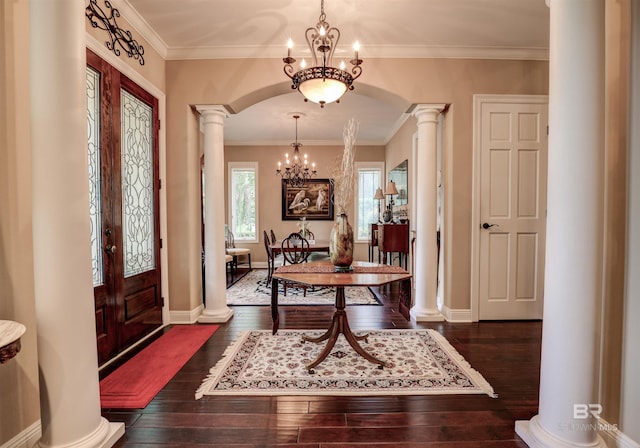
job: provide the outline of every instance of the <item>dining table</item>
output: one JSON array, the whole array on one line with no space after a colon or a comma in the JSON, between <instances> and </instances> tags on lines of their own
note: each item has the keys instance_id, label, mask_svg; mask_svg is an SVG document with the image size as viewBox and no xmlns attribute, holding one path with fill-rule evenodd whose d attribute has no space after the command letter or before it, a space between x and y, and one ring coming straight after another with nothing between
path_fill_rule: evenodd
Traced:
<instances>
[{"instance_id":1,"label":"dining table","mask_svg":"<svg viewBox=\"0 0 640 448\"><path fill-rule=\"evenodd\" d=\"M366 351L358 342L362 340L366 341L369 334L355 335L350 329L345 308L346 304L345 287L350 286L363 287L380 286L399 281L399 310L405 319L410 320L410 310L413 304L411 294L411 274L401 267L368 262L356 261L352 264L350 272L336 272L335 266L328 260L317 261L281 266L273 272L271 288L272 334L276 334L279 328L278 293L278 286L280 281L294 282L309 286L336 287L335 311L330 325L325 333L318 337L311 337L303 336L303 342L319 343L327 341L325 347L315 359L305 367L312 374L314 368L322 362L331 352L340 334L342 334L350 345L359 355L382 368L386 365L385 361L377 358Z\"/></svg>"}]
</instances>

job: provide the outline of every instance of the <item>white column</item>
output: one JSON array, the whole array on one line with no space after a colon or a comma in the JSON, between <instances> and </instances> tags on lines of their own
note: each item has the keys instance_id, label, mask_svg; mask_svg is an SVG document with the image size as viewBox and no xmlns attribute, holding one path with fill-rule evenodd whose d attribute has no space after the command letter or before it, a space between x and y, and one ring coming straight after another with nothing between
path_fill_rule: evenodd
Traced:
<instances>
[{"instance_id":1,"label":"white column","mask_svg":"<svg viewBox=\"0 0 640 448\"><path fill-rule=\"evenodd\" d=\"M225 219L224 194L225 189L224 172L224 141L223 136L224 120L228 115L226 109L218 104L209 106L196 106L201 115L201 124L204 131L204 169L205 201L204 205L205 213L205 284L206 302L204 312L199 318L199 322L206 323L216 323L229 321L234 311L227 307L226 298L225 236L224 231Z\"/></svg>"},{"instance_id":2,"label":"white column","mask_svg":"<svg viewBox=\"0 0 640 448\"><path fill-rule=\"evenodd\" d=\"M597 413L598 357L598 309L601 301L604 155L604 0L550 0L550 56L548 202L544 306L539 402L539 413L529 421L516 422L516 431L530 447L605 447L604 441L597 435L597 421L589 411Z\"/></svg>"},{"instance_id":3,"label":"white column","mask_svg":"<svg viewBox=\"0 0 640 448\"><path fill-rule=\"evenodd\" d=\"M416 169L417 176L415 180L416 230L414 278L415 286L415 304L411 311L412 316L419 322L430 321L440 321L444 319L437 307L437 142L438 116L444 110L445 104L419 104L412 113L417 118L418 134Z\"/></svg>"},{"instance_id":4,"label":"white column","mask_svg":"<svg viewBox=\"0 0 640 448\"><path fill-rule=\"evenodd\" d=\"M30 0L30 80L31 86L30 109L31 114L34 288L36 313L42 437L38 443L40 447L111 447L124 433L124 424L111 424L101 416L91 261L88 180L86 76L84 0Z\"/></svg>"}]
</instances>

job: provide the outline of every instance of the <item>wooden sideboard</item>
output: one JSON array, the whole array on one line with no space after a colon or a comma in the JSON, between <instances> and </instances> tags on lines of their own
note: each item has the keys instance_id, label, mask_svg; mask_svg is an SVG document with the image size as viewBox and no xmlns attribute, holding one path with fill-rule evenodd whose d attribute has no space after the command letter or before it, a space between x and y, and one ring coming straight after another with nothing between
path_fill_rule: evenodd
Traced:
<instances>
[{"instance_id":1,"label":"wooden sideboard","mask_svg":"<svg viewBox=\"0 0 640 448\"><path fill-rule=\"evenodd\" d=\"M399 261L399 265L407 269L410 244L409 239L409 222L397 224L388 223L381 223L375 224L377 232L377 245L383 259L383 263L393 264L395 253ZM372 234L373 236L373 227Z\"/></svg>"}]
</instances>

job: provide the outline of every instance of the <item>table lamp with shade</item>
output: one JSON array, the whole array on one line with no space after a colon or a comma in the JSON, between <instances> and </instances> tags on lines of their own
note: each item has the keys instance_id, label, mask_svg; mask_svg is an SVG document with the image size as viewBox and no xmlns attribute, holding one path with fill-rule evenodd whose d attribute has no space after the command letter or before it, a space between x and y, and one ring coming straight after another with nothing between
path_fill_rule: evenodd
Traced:
<instances>
[{"instance_id":1,"label":"table lamp with shade","mask_svg":"<svg viewBox=\"0 0 640 448\"><path fill-rule=\"evenodd\" d=\"M383 215L384 222L388 222L392 221L393 215L393 208L394 204L393 195L397 195L398 193L394 180L390 180L387 185L383 194L390 197L387 207Z\"/></svg>"}]
</instances>

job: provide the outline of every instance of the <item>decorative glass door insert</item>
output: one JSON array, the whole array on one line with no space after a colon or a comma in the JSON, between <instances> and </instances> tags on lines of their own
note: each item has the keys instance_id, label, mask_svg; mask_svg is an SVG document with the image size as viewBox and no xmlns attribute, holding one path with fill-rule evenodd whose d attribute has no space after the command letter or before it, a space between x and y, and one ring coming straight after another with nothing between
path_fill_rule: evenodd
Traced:
<instances>
[{"instance_id":1,"label":"decorative glass door insert","mask_svg":"<svg viewBox=\"0 0 640 448\"><path fill-rule=\"evenodd\" d=\"M98 286L104 284L104 277L102 243L102 232L101 183L101 156L100 109L100 73L90 67L87 67L87 111L88 145L89 183L90 205L90 230L92 257L93 286Z\"/></svg>"},{"instance_id":2,"label":"decorative glass door insert","mask_svg":"<svg viewBox=\"0 0 640 448\"><path fill-rule=\"evenodd\" d=\"M156 258L154 242L154 193L153 126L152 108L126 91L121 89L121 142L123 241L124 246L123 255L125 277L130 277L154 269L156 265Z\"/></svg>"}]
</instances>

